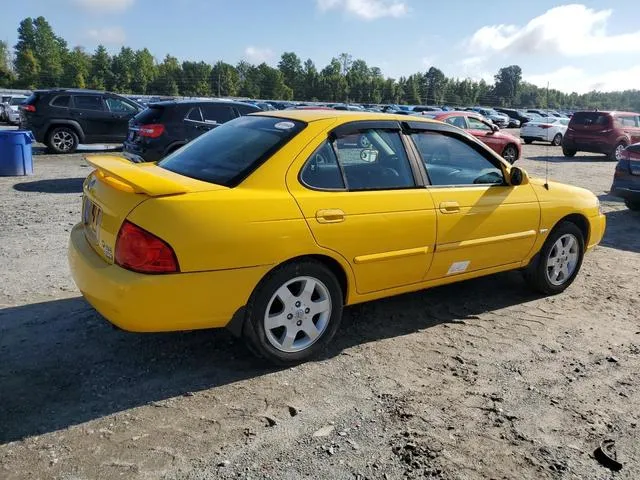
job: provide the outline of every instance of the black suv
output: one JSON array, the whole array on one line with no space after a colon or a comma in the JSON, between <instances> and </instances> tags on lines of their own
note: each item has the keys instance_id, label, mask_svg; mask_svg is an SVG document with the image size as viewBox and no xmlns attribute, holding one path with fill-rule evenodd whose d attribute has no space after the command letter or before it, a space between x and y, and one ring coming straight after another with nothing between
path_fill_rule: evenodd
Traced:
<instances>
[{"instance_id":1,"label":"black suv","mask_svg":"<svg viewBox=\"0 0 640 480\"><path fill-rule=\"evenodd\" d=\"M126 157L135 162L153 162L161 159L206 132L232 119L263 110L253 105L239 102L223 101L186 100L188 101L167 101L149 104L147 108L132 119L129 126L129 133L123 147L123 151Z\"/></svg>"},{"instance_id":2,"label":"black suv","mask_svg":"<svg viewBox=\"0 0 640 480\"><path fill-rule=\"evenodd\" d=\"M106 143L122 143L126 138L129 120L142 110L142 106L122 96L107 92L79 89L36 90L21 106L21 128L32 131L37 141L46 144L50 150L56 153L73 153L79 144Z\"/></svg>"}]
</instances>

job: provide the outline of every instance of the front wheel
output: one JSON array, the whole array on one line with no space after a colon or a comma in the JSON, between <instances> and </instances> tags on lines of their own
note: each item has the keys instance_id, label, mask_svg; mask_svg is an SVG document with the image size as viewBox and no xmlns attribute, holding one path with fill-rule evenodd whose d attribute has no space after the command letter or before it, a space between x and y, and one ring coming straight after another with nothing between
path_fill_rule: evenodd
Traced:
<instances>
[{"instance_id":1,"label":"front wheel","mask_svg":"<svg viewBox=\"0 0 640 480\"><path fill-rule=\"evenodd\" d=\"M609 155L609 159L612 161L618 161L622 159L624 150L628 146L623 142L619 142L612 151Z\"/></svg>"},{"instance_id":2,"label":"front wheel","mask_svg":"<svg viewBox=\"0 0 640 480\"><path fill-rule=\"evenodd\" d=\"M518 158L518 153L517 149L514 145L510 144L504 148L504 149L502 154L503 158L509 162L511 164L513 164Z\"/></svg>"},{"instance_id":3,"label":"front wheel","mask_svg":"<svg viewBox=\"0 0 640 480\"><path fill-rule=\"evenodd\" d=\"M553 138L551 144L553 146L560 146L562 141L562 135L561 133L557 133Z\"/></svg>"},{"instance_id":4,"label":"front wheel","mask_svg":"<svg viewBox=\"0 0 640 480\"><path fill-rule=\"evenodd\" d=\"M283 265L269 274L258 286L252 295L247 306L244 330L244 335L251 350L257 355L276 365L289 365L296 364L314 357L328 345L338 328L341 320L343 307L343 293L339 283L334 274L324 264L311 260L307 260Z\"/></svg>"},{"instance_id":5,"label":"front wheel","mask_svg":"<svg viewBox=\"0 0 640 480\"><path fill-rule=\"evenodd\" d=\"M637 211L640 210L640 201L633 201L626 199L625 200L625 204L629 210Z\"/></svg>"},{"instance_id":6,"label":"front wheel","mask_svg":"<svg viewBox=\"0 0 640 480\"><path fill-rule=\"evenodd\" d=\"M572 157L576 155L577 151L578 150L573 149L569 149L564 147L562 149L564 157Z\"/></svg>"},{"instance_id":7,"label":"front wheel","mask_svg":"<svg viewBox=\"0 0 640 480\"><path fill-rule=\"evenodd\" d=\"M559 294L571 285L580 269L584 253L584 237L581 231L574 223L565 221L554 228L545 242L537 257L526 269L524 273L525 279L534 290L547 295Z\"/></svg>"}]
</instances>

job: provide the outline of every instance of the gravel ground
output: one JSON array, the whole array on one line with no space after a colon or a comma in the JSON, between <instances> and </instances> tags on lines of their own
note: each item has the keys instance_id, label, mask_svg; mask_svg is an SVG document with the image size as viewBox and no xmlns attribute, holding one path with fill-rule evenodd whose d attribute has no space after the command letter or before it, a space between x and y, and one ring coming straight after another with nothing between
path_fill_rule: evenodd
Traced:
<instances>
[{"instance_id":1,"label":"gravel ground","mask_svg":"<svg viewBox=\"0 0 640 480\"><path fill-rule=\"evenodd\" d=\"M0 478L109 479L200 479L229 478L318 479L413 478L456 479L640 479L640 375L640 321L639 316L640 216L607 194L615 164L595 154L564 160L558 147L524 145L524 157L518 164L534 175L544 175L547 157L550 178L585 187L600 196L609 221L604 242L587 256L577 281L564 294L545 299L531 294L516 271L349 308L331 350L320 360L289 369L270 369L253 359L241 343L222 330L167 334L133 334L115 331L81 299L67 271L66 248L69 229L79 219L81 183L90 170L80 155L50 156L38 151L33 177L0 177ZM595 447L605 438L615 439L623 470L613 474L592 458Z\"/></svg>"}]
</instances>

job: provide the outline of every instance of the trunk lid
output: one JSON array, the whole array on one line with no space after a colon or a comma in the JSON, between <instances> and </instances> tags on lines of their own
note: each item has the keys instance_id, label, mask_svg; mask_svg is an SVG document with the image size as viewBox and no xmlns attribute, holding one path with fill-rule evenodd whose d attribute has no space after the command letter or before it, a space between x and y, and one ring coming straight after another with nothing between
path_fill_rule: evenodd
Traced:
<instances>
[{"instance_id":1,"label":"trunk lid","mask_svg":"<svg viewBox=\"0 0 640 480\"><path fill-rule=\"evenodd\" d=\"M583 140L598 139L612 129L612 120L611 115L605 112L576 112L573 116L569 124L569 129L577 140Z\"/></svg>"},{"instance_id":2,"label":"trunk lid","mask_svg":"<svg viewBox=\"0 0 640 480\"><path fill-rule=\"evenodd\" d=\"M120 157L103 155L86 157L86 161L96 169L85 180L83 187L82 221L87 240L97 253L108 263L113 263L117 235L124 220L138 205L150 198L174 195L179 195L195 192L225 189L225 187L188 178L161 168L151 164L136 164Z\"/></svg>"}]
</instances>

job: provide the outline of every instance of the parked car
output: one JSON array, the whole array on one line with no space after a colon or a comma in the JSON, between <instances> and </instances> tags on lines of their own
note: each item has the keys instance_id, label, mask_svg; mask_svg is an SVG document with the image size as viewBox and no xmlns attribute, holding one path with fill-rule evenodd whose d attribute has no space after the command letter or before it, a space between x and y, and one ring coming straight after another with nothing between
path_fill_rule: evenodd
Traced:
<instances>
[{"instance_id":1,"label":"parked car","mask_svg":"<svg viewBox=\"0 0 640 480\"><path fill-rule=\"evenodd\" d=\"M203 134L237 117L262 111L259 107L247 103L226 101L187 100L188 101L168 101L149 104L148 108L136 115L130 122L128 135L123 146L123 152L128 159L134 162L153 162L161 159Z\"/></svg>"},{"instance_id":2,"label":"parked car","mask_svg":"<svg viewBox=\"0 0 640 480\"><path fill-rule=\"evenodd\" d=\"M472 135L488 146L511 164L518 160L521 155L521 143L519 138L504 132L500 132L498 127L490 123L480 115L473 112L461 111L451 111L449 112L432 112L424 115L457 127L467 131Z\"/></svg>"},{"instance_id":3,"label":"parked car","mask_svg":"<svg viewBox=\"0 0 640 480\"><path fill-rule=\"evenodd\" d=\"M624 199L626 206L631 210L640 211L640 142L627 147L621 154L620 158L616 166L612 185L610 191L611 195Z\"/></svg>"},{"instance_id":4,"label":"parked car","mask_svg":"<svg viewBox=\"0 0 640 480\"><path fill-rule=\"evenodd\" d=\"M126 138L129 120L143 109L142 106L122 96L107 92L79 89L36 90L20 107L22 128L32 131L37 141L46 144L50 150L56 153L73 153L80 144L111 143L122 143Z\"/></svg>"},{"instance_id":5,"label":"parked car","mask_svg":"<svg viewBox=\"0 0 640 480\"><path fill-rule=\"evenodd\" d=\"M612 160L619 160L624 149L631 144L640 142L640 114L634 112L598 111L581 111L574 113L570 120L567 131L562 141L563 154L568 157L572 157L579 151L605 154Z\"/></svg>"},{"instance_id":6,"label":"parked car","mask_svg":"<svg viewBox=\"0 0 640 480\"><path fill-rule=\"evenodd\" d=\"M6 105L5 110L6 120L9 124L16 125L20 124L20 116L19 107L24 103L27 98L26 96L12 96Z\"/></svg>"},{"instance_id":7,"label":"parked car","mask_svg":"<svg viewBox=\"0 0 640 480\"><path fill-rule=\"evenodd\" d=\"M561 146L563 138L567 130L569 122L568 118L547 117L542 119L542 117L531 121L522 126L520 130L520 137L526 144L530 144L536 140L549 142L554 146Z\"/></svg>"},{"instance_id":8,"label":"parked car","mask_svg":"<svg viewBox=\"0 0 640 480\"><path fill-rule=\"evenodd\" d=\"M507 128L509 124L509 117L505 114L499 112L491 108L479 107L472 107L471 110L477 112L490 121L501 128Z\"/></svg>"},{"instance_id":9,"label":"parked car","mask_svg":"<svg viewBox=\"0 0 640 480\"><path fill-rule=\"evenodd\" d=\"M2 122L6 122L7 120L7 115L5 112L5 107L11 99L12 95L2 95L0 98L0 121Z\"/></svg>"},{"instance_id":10,"label":"parked car","mask_svg":"<svg viewBox=\"0 0 640 480\"><path fill-rule=\"evenodd\" d=\"M432 106L425 105L427 106L414 106L412 110L416 112L427 112L442 111L444 110L440 107Z\"/></svg>"},{"instance_id":11,"label":"parked car","mask_svg":"<svg viewBox=\"0 0 640 480\"><path fill-rule=\"evenodd\" d=\"M344 306L509 270L522 270L529 285L546 295L562 293L576 279L585 253L601 241L606 221L595 195L588 190L529 177L525 171L510 164L462 130L421 117L392 116L383 114L288 110L240 117L220 126L157 164L142 166L114 156L89 156L86 160L96 168L84 183L82 220L71 230L68 257L73 278L85 298L107 319L124 330L146 332L225 327L246 338L254 351L267 361L282 365L301 362L323 351L339 328ZM355 134L367 136L366 148L360 142L339 145L338 139Z\"/></svg>"},{"instance_id":12,"label":"parked car","mask_svg":"<svg viewBox=\"0 0 640 480\"><path fill-rule=\"evenodd\" d=\"M527 114L519 110L499 107L495 109L497 111L506 115L510 118L509 126L516 128L520 127L530 121L535 117L531 114ZM515 121L519 122L519 125L516 126ZM514 121L513 126L511 121ZM534 116L537 117L537 115Z\"/></svg>"}]
</instances>

